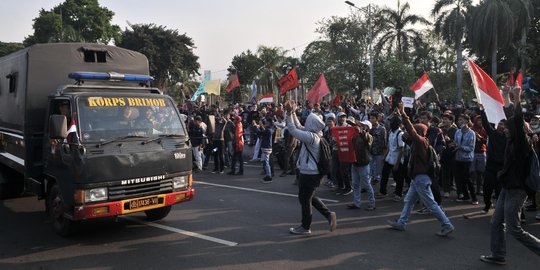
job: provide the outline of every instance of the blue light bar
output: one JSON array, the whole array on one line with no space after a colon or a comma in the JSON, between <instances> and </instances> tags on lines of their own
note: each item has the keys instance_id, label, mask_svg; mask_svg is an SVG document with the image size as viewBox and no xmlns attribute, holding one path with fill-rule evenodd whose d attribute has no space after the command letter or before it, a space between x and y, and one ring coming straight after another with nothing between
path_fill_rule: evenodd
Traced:
<instances>
[{"instance_id":1,"label":"blue light bar","mask_svg":"<svg viewBox=\"0 0 540 270\"><path fill-rule=\"evenodd\" d=\"M122 81L143 82L147 82L154 81L153 77L148 75L130 74L123 74L112 72L108 73L102 72L73 72L68 75L69 79L82 80L107 80Z\"/></svg>"}]
</instances>

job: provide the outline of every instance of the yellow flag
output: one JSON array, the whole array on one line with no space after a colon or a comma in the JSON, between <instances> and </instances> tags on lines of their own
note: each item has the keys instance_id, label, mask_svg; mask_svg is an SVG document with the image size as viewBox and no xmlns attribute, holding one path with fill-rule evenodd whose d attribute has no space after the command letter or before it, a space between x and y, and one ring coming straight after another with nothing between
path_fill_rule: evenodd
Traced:
<instances>
[{"instance_id":1,"label":"yellow flag","mask_svg":"<svg viewBox=\"0 0 540 270\"><path fill-rule=\"evenodd\" d=\"M220 94L221 83L220 80L210 80L206 82L204 86L205 92L208 94L213 94L219 96Z\"/></svg>"}]
</instances>

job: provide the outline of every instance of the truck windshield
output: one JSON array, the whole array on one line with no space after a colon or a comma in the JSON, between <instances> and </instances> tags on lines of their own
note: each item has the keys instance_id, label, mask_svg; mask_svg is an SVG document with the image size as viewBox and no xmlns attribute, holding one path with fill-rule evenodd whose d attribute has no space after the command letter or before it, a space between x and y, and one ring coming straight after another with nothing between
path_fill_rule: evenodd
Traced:
<instances>
[{"instance_id":1,"label":"truck windshield","mask_svg":"<svg viewBox=\"0 0 540 270\"><path fill-rule=\"evenodd\" d=\"M142 137L149 138L169 136L185 136L185 131L174 105L168 98L162 97L125 97L121 96L113 97L109 96L105 97L95 96L83 96L78 99L78 118L82 141L91 142L100 142L112 140L122 137Z\"/></svg>"}]
</instances>

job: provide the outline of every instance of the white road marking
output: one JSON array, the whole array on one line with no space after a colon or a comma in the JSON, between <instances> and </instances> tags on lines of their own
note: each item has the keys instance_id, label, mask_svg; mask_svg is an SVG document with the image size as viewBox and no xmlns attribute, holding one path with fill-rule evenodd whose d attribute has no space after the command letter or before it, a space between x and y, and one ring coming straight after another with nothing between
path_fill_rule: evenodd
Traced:
<instances>
[{"instance_id":1,"label":"white road marking","mask_svg":"<svg viewBox=\"0 0 540 270\"><path fill-rule=\"evenodd\" d=\"M209 241L228 246L236 246L239 244L238 243L225 240L209 236L203 235L198 233L187 231L180 229L151 222L144 221L131 217L127 216L123 216L122 218L133 222L136 223L153 227L161 229L168 231L185 235L205 240Z\"/></svg>"},{"instance_id":2,"label":"white road marking","mask_svg":"<svg viewBox=\"0 0 540 270\"><path fill-rule=\"evenodd\" d=\"M196 183L206 185L214 186L226 188L242 190L269 194L284 196L293 197L297 198L298 196L294 194L290 194L278 192L269 191L253 189L251 188L246 188L242 187L225 185L198 181L194 181L194 183ZM335 200L319 198L323 201L334 203L339 203L339 201Z\"/></svg>"}]
</instances>

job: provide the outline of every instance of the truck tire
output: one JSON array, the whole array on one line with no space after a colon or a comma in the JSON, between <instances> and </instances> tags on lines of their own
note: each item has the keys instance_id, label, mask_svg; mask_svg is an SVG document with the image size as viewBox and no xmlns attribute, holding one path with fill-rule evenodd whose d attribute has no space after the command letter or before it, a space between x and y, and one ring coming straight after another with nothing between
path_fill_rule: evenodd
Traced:
<instances>
[{"instance_id":1,"label":"truck tire","mask_svg":"<svg viewBox=\"0 0 540 270\"><path fill-rule=\"evenodd\" d=\"M165 207L148 210L145 211L146 217L147 215L147 220L152 221L154 221L162 219L166 217L169 213L171 209L171 206L165 206Z\"/></svg>"},{"instance_id":2,"label":"truck tire","mask_svg":"<svg viewBox=\"0 0 540 270\"><path fill-rule=\"evenodd\" d=\"M54 229L56 233L64 237L67 237L71 235L75 232L78 222L69 219L65 217L65 206L63 197L61 193L60 189L56 183L51 188L48 195L46 200L49 217L52 223Z\"/></svg>"}]
</instances>

